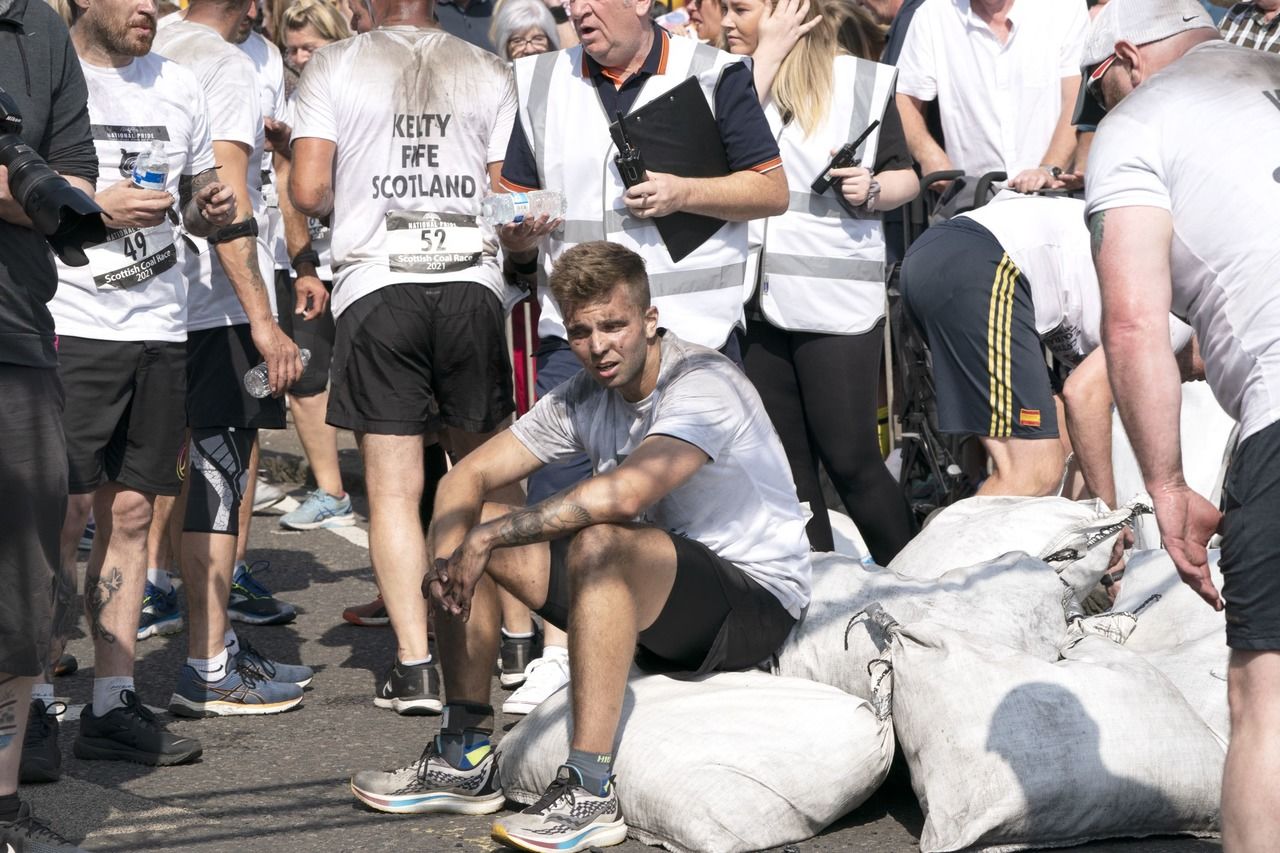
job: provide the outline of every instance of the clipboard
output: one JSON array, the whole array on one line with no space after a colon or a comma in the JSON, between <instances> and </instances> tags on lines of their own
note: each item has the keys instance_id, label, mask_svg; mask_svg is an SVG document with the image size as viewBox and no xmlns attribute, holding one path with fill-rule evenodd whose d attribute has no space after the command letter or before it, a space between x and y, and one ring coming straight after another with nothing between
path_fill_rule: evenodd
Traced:
<instances>
[{"instance_id":1,"label":"clipboard","mask_svg":"<svg viewBox=\"0 0 1280 853\"><path fill-rule=\"evenodd\" d=\"M648 170L693 178L721 177L730 174L730 166L718 126L696 78L691 77L622 118L627 135L640 154ZM653 220L673 261L679 262L701 246L725 224L726 220L687 212L676 212ZM616 146L622 147L619 122L610 124L610 134Z\"/></svg>"}]
</instances>

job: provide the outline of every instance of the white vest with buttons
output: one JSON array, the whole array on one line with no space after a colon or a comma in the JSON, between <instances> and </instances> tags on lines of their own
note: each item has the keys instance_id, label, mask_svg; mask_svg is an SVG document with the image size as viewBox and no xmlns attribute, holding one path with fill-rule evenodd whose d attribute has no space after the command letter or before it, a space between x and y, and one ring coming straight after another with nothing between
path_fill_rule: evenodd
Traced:
<instances>
[{"instance_id":1,"label":"white vest with buttons","mask_svg":"<svg viewBox=\"0 0 1280 853\"><path fill-rule=\"evenodd\" d=\"M825 121L807 137L796 120L784 125L777 106L771 103L765 111L778 140L789 184L790 200L788 212L771 218L753 230L753 246L762 240L763 252L759 305L769 323L786 330L833 334L858 334L868 331L885 316L885 242L879 213L856 218L837 203L838 184L817 196L810 186L831 161L832 152L858 137L873 120L882 120L894 89L897 71L892 67L842 54L834 59L831 100ZM876 160L880 128L876 128L858 152L862 165L872 169Z\"/></svg>"},{"instance_id":2,"label":"white vest with buttons","mask_svg":"<svg viewBox=\"0 0 1280 853\"><path fill-rule=\"evenodd\" d=\"M722 347L735 326L741 324L747 241L747 223L726 223L696 251L674 264L653 221L631 217L622 199L625 188L613 159L617 151L608 130L615 117L606 115L592 78L586 73L582 47L577 47L520 59L514 64L519 100L519 119L535 160L541 187L563 191L567 207L564 225L548 238L539 275L540 336L566 337L561 315L546 283L552 264L564 251L583 242L606 240L626 246L644 257L654 304L659 308L659 323L683 339L714 348ZM664 72L648 77L630 110L634 111L691 77L697 78L714 116L715 89L725 68L740 58L688 39L668 38Z\"/></svg>"}]
</instances>

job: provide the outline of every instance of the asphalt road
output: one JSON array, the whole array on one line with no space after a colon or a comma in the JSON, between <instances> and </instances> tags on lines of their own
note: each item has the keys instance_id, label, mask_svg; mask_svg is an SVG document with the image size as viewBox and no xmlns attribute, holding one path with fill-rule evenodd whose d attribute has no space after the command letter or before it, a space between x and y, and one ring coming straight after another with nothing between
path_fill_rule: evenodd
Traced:
<instances>
[{"instance_id":1,"label":"asphalt road","mask_svg":"<svg viewBox=\"0 0 1280 853\"><path fill-rule=\"evenodd\" d=\"M70 719L61 726L65 777L57 784L24 787L21 792L58 830L90 851L218 853L264 850L298 853L349 851L492 851L484 817L388 816L367 810L353 800L346 783L354 770L400 766L414 759L438 726L438 718L404 718L371 704L375 678L390 663L395 646L389 629L356 628L339 617L344 606L366 602L376 594L364 532L367 507L361 503L358 461L349 435L342 438L342 459L348 487L356 495L362 523L341 536L331 531L283 532L270 512L255 518L249 559L269 561L270 568L258 576L283 599L297 605L300 617L289 627L237 628L270 657L312 665L318 674L301 707L285 715L186 721L164 717L174 731L197 737L204 743L204 757L192 766L155 768L112 762L81 762L70 754L78 722ZM914 852L922 816L900 766L883 789L862 807L819 836L784 849L801 853L837 851ZM185 633L141 642L136 676L140 695L151 707L165 707L185 655ZM264 433L264 466L301 499L304 466L292 432ZM70 718L92 697L92 646L82 633L69 646L81 663L80 672L56 681L55 692L71 704ZM1087 851L1198 853L1221 850L1217 841L1171 838L1088 845ZM630 840L613 850L634 852L649 849ZM504 718L498 725L508 729L516 719Z\"/></svg>"}]
</instances>

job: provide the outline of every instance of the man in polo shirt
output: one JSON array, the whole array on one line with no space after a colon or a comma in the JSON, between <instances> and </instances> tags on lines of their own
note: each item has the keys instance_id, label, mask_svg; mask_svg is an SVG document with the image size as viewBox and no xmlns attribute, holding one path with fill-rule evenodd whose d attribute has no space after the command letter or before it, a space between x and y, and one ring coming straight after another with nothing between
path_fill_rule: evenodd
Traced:
<instances>
[{"instance_id":1,"label":"man in polo shirt","mask_svg":"<svg viewBox=\"0 0 1280 853\"><path fill-rule=\"evenodd\" d=\"M1011 187L1024 192L1063 186L1058 176L1071 166L1076 144L1071 118L1079 86L1079 60L1088 19L1084 3L1076 0L925 0L912 20L898 64L898 106L911 151L924 174L958 168L971 175L1000 170L1009 174ZM931 136L925 124L925 103L937 100L946 148Z\"/></svg>"},{"instance_id":2,"label":"man in polo shirt","mask_svg":"<svg viewBox=\"0 0 1280 853\"><path fill-rule=\"evenodd\" d=\"M776 143L761 110L749 69L739 58L691 40L672 39L648 17L653 0L578 0L572 6L572 22L582 43L561 51L519 60L515 65L520 111L504 160L500 184L514 193L542 187L565 193L568 210L565 223L542 221L508 227L499 232L505 249L517 270L528 274L538 271L539 335L536 388L539 398L582 370L571 351L559 309L547 286L549 270L562 253L580 242L605 239L623 244L644 258L664 325L685 340L719 349L740 364L737 329L745 323L742 308L747 261L747 220L783 213L789 197ZM694 78L706 98L728 157L731 174L719 178L687 179L649 171L649 180L627 189L622 185L608 128L618 113L628 114L689 78ZM710 240L687 257L674 261L651 220L679 209L728 220ZM591 475L591 464L584 454L545 467L529 479L529 503L539 502ZM568 666L544 668L512 698L511 710L524 710L557 690L567 677ZM544 645L563 653L565 639L552 628ZM544 250L540 272L537 261L539 245Z\"/></svg>"},{"instance_id":3,"label":"man in polo shirt","mask_svg":"<svg viewBox=\"0 0 1280 853\"><path fill-rule=\"evenodd\" d=\"M1219 30L1226 41L1248 48L1280 53L1280 0L1257 0L1253 2L1243 2L1234 4L1219 23Z\"/></svg>"}]
</instances>

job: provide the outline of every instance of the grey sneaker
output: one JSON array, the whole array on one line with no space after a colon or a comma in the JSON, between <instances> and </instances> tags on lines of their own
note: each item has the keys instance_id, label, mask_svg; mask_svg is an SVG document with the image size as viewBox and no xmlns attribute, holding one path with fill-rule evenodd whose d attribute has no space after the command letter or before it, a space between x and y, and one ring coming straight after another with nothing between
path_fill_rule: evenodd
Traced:
<instances>
[{"instance_id":1,"label":"grey sneaker","mask_svg":"<svg viewBox=\"0 0 1280 853\"><path fill-rule=\"evenodd\" d=\"M17 817L12 821L0 822L0 844L5 845L4 850L19 853L87 853L55 832L46 823L32 816L29 803L21 803Z\"/></svg>"},{"instance_id":2,"label":"grey sneaker","mask_svg":"<svg viewBox=\"0 0 1280 853\"><path fill-rule=\"evenodd\" d=\"M492 827L491 836L495 841L517 849L529 851L555 851L559 853L576 853L590 848L620 844L626 839L627 829L612 780L604 797L596 796L581 786L581 778L573 768L563 764L540 800L519 813L497 820Z\"/></svg>"},{"instance_id":3,"label":"grey sneaker","mask_svg":"<svg viewBox=\"0 0 1280 853\"><path fill-rule=\"evenodd\" d=\"M289 664L269 659L250 644L246 638L238 637L240 650L235 659L236 666L247 670L261 681L273 681L294 684L301 688L308 686L314 678L314 672L310 667L299 664Z\"/></svg>"},{"instance_id":4,"label":"grey sneaker","mask_svg":"<svg viewBox=\"0 0 1280 853\"><path fill-rule=\"evenodd\" d=\"M526 638L509 637L504 632L501 637L500 654L498 662L500 683L503 688L514 689L524 684L526 667L539 656L540 636L535 629L534 636Z\"/></svg>"},{"instance_id":5,"label":"grey sneaker","mask_svg":"<svg viewBox=\"0 0 1280 853\"><path fill-rule=\"evenodd\" d=\"M452 767L440 754L434 737L417 762L406 767L388 771L361 771L352 778L351 787L356 797L375 810L390 813L443 813L473 815L489 814L502 809L505 800L498 777L495 755L492 749L474 768L463 770Z\"/></svg>"}]
</instances>

